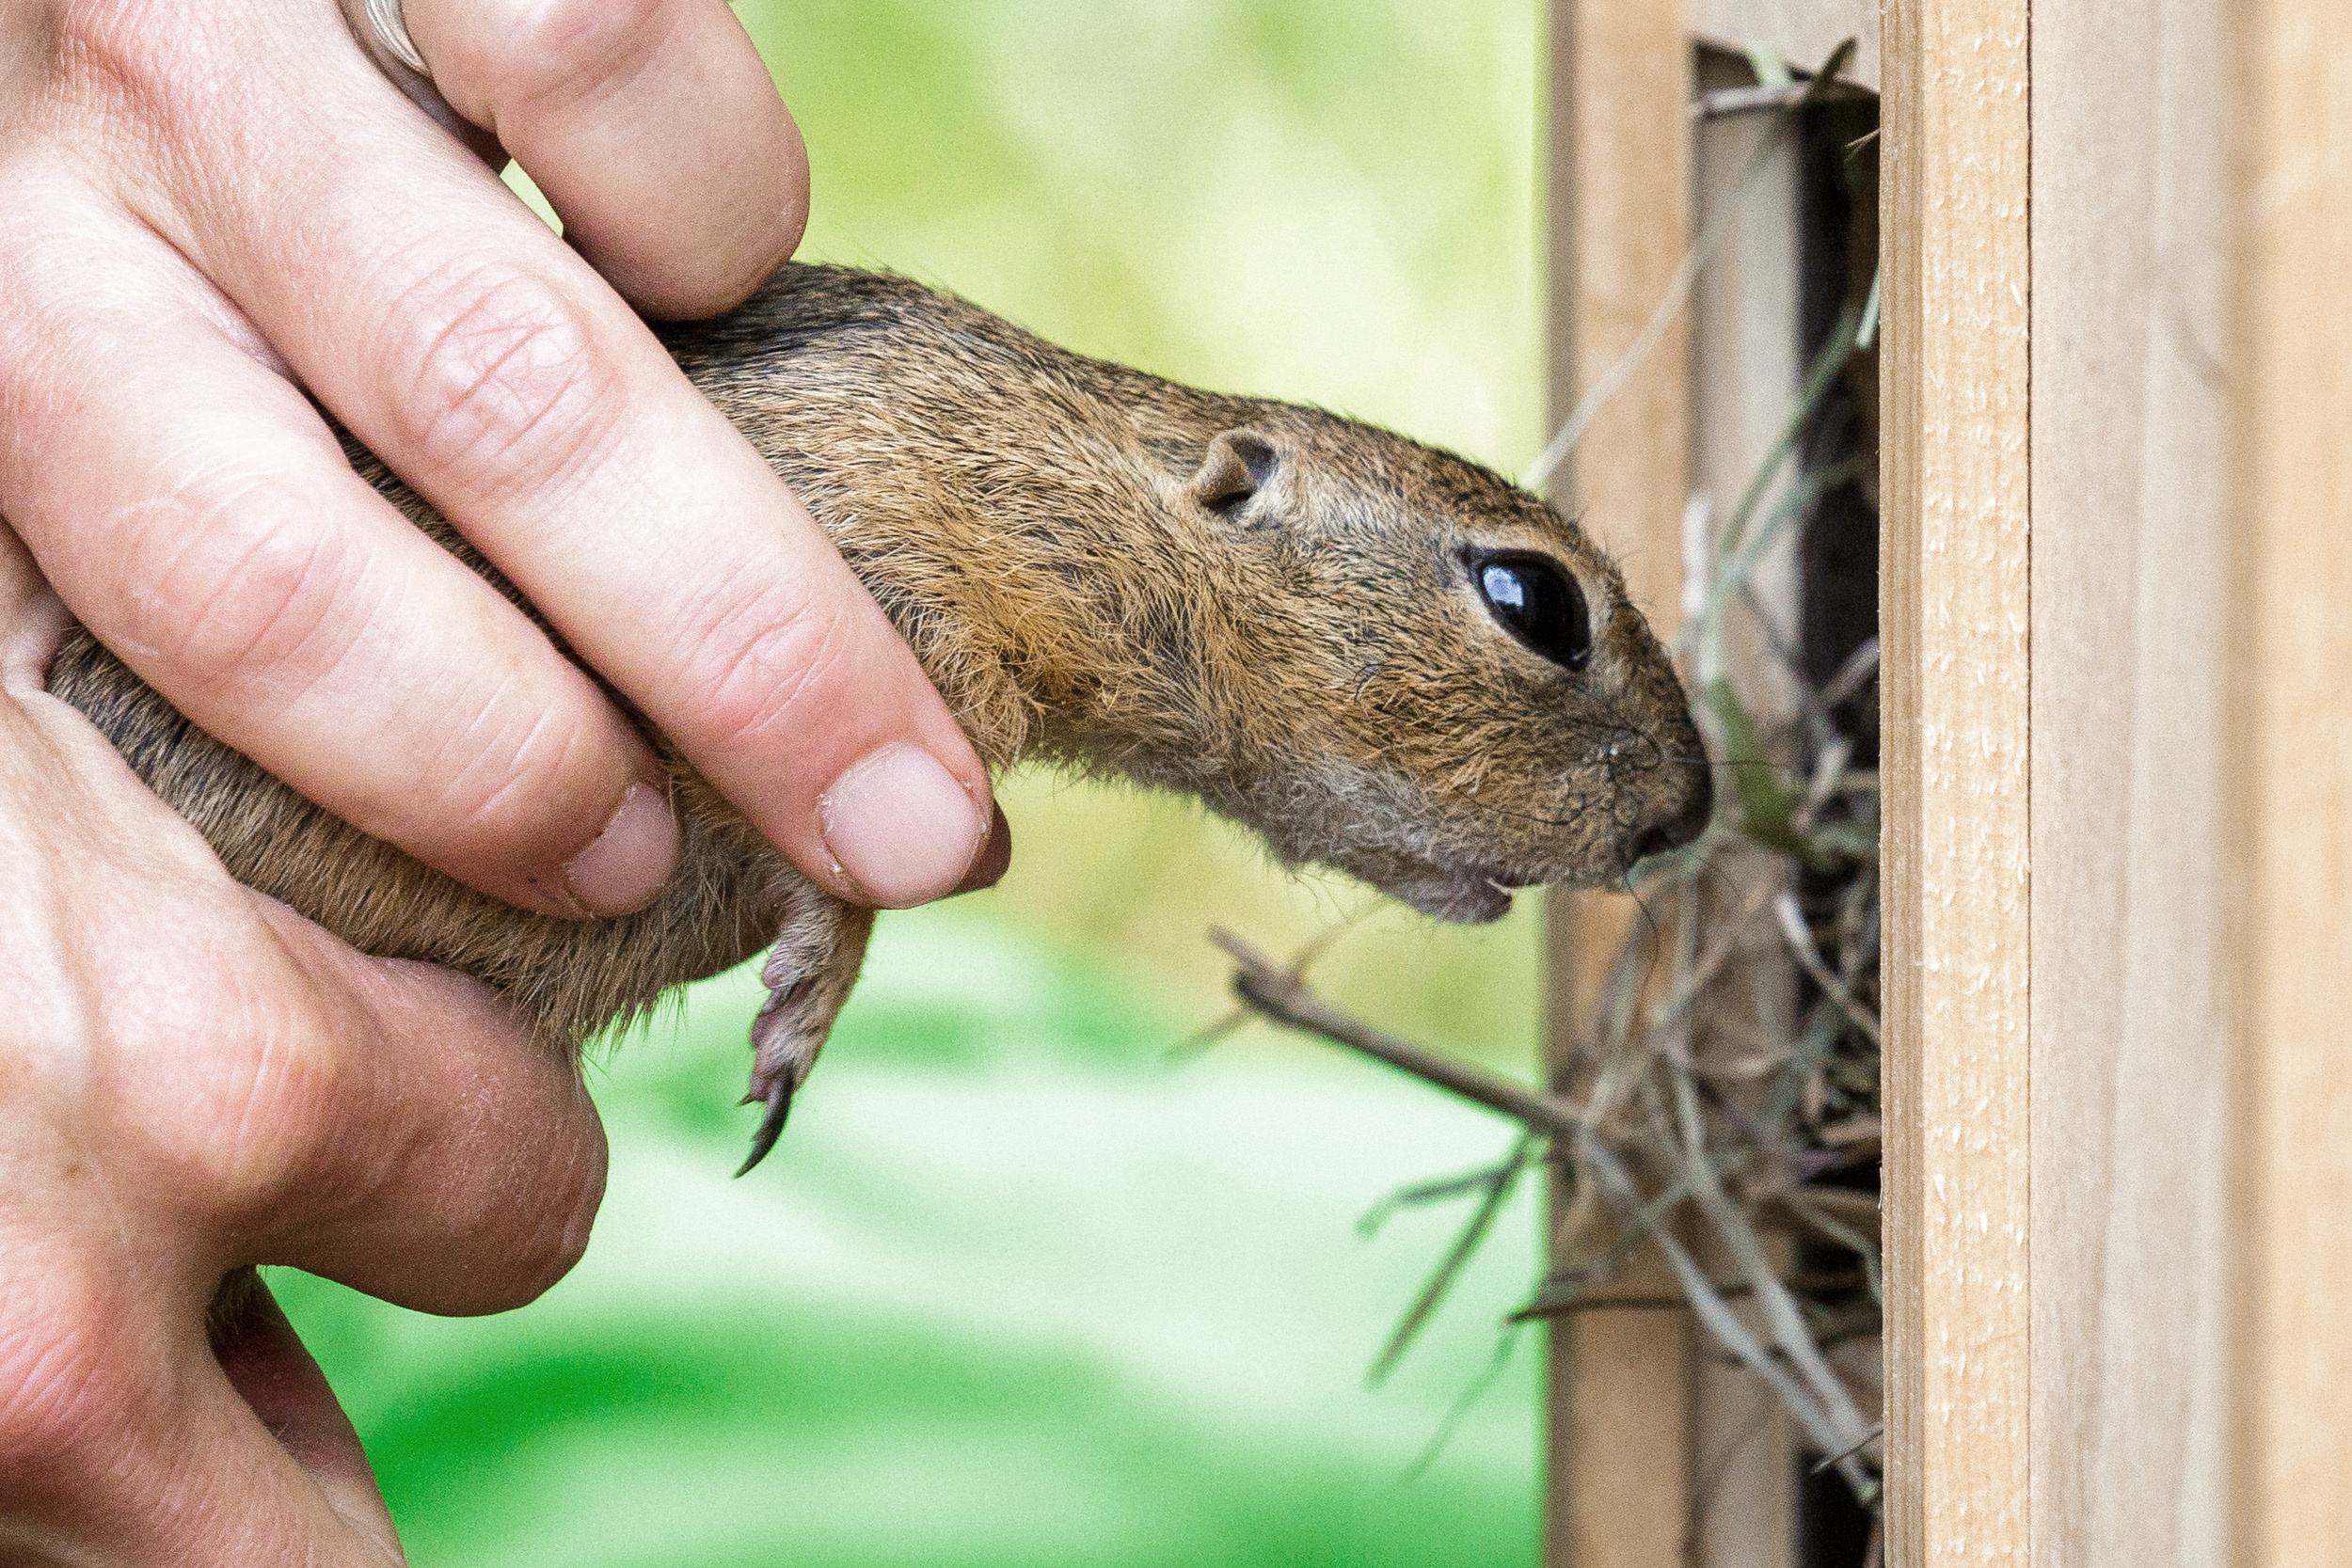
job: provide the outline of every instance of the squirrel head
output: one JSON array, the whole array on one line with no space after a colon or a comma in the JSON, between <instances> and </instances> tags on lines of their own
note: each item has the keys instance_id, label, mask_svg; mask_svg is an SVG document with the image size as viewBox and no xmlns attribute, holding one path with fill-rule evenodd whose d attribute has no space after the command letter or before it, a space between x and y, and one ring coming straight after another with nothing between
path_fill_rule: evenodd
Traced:
<instances>
[{"instance_id":1,"label":"squirrel head","mask_svg":"<svg viewBox=\"0 0 2352 1568\"><path fill-rule=\"evenodd\" d=\"M795 267L735 318L672 335L699 381L771 455L906 635L993 765L1027 755L1191 795L1259 832L1285 863L1339 868L1431 914L1464 921L1499 917L1517 885L1613 883L1643 856L1695 838L1711 810L1710 773L1673 666L1601 549L1547 502L1475 464L1372 426L1291 404L1215 394L1066 352L953 297L877 275Z\"/></svg>"},{"instance_id":2,"label":"squirrel head","mask_svg":"<svg viewBox=\"0 0 2352 1568\"><path fill-rule=\"evenodd\" d=\"M1192 731L1121 769L1187 789L1259 832L1286 863L1337 867L1436 917L1482 922L1504 913L1517 886L1611 884L1645 856L1695 839L1711 812L1710 771L1672 663L1602 550L1549 504L1471 462L1332 415L1275 404L1229 405L1220 427L1166 463L1162 517L1200 563L1182 614L1195 709Z\"/></svg>"}]
</instances>

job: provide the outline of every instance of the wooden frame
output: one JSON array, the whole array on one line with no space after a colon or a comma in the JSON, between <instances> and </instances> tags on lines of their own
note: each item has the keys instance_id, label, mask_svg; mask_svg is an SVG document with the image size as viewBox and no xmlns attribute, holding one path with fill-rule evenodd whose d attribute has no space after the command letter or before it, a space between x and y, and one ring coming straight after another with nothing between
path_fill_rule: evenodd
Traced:
<instances>
[{"instance_id":1,"label":"wooden frame","mask_svg":"<svg viewBox=\"0 0 2352 1568\"><path fill-rule=\"evenodd\" d=\"M1552 8L1549 192L1553 217L1552 405L1564 417L1642 341L1692 240L1689 38L1678 0L1565 0ZM1547 1561L1588 1568L1641 1568L1681 1561L1692 1465L1692 1347L1680 1316L1639 1304L1669 1289L1662 1269L1635 1270L1616 1287L1624 1307L1602 1304L1553 1327L1549 1335L1549 1487L1546 1511ZM1629 588L1669 630L1679 594L1680 541L1691 419L1685 329L1673 323L1588 427L1565 480L1577 509L1611 518L1613 538L1642 542L1624 555ZM1563 902L1554 906L1549 1062L1565 1072L1586 1001L1600 994L1600 971L1627 927L1624 910Z\"/></svg>"},{"instance_id":2,"label":"wooden frame","mask_svg":"<svg viewBox=\"0 0 2352 1568\"><path fill-rule=\"evenodd\" d=\"M2029 920L2029 187L2028 0L1892 0L1884 11L1883 265L1887 356L1883 378L1882 634L1883 727L1886 1327L1889 1560L1902 1565L1937 1561L1947 1540L1968 1541L1969 1561L2026 1563L2030 1365L2028 971Z\"/></svg>"},{"instance_id":3,"label":"wooden frame","mask_svg":"<svg viewBox=\"0 0 2352 1568\"><path fill-rule=\"evenodd\" d=\"M2338 0L1886 1L1875 68L1883 87L1883 476L1889 1560L1902 1568L1968 1564L2174 1568L2339 1563L2352 1524L2352 12ZM1671 282L1698 202L1683 116L1694 36L1816 58L1825 33L1865 28L1848 0L1555 0L1553 34L1555 398L1568 407L1621 357ZM1679 1325L1632 1312L1586 1314L1556 1338L1550 1561L1579 1565L1717 1563L1724 1551L1684 1531L1689 1469L1707 1418ZM1572 493L1632 562L1647 603L1674 605L1678 519L1722 416L1694 419L1691 344L1669 331L1583 438ZM1553 938L1562 1029L1609 917L1585 907L1562 912Z\"/></svg>"},{"instance_id":4,"label":"wooden frame","mask_svg":"<svg viewBox=\"0 0 2352 1568\"><path fill-rule=\"evenodd\" d=\"M2227 1558L2221 1491L2226 1063L2219 971L2224 664L2205 651L2223 646L2230 543L2224 516L2223 269L2227 245L2227 27L2219 0L2099 0L2035 12L2031 43L2031 484L2030 1518L2031 1551L2090 1564L2221 1564Z\"/></svg>"},{"instance_id":5,"label":"wooden frame","mask_svg":"<svg viewBox=\"0 0 2352 1568\"><path fill-rule=\"evenodd\" d=\"M1553 45L1554 408L1564 419L1605 386L1565 476L1565 498L1606 534L1655 624L1671 633L1680 605L1688 509L1694 494L1725 518L1778 436L1801 385L1797 141L1772 114L1736 119L1693 134L1693 91L1732 85L1731 56L1695 53L1687 12L1673 0L1627 5L1599 0L1556 12ZM1762 1386L1693 1336L1663 1271L1638 1267L1551 1330L1553 1486L1548 1511L1549 1560L1584 1564L1708 1564L1786 1568L1795 1544L1797 1451ZM1571 1076L1585 1007L1628 927L1623 907L1606 899L1555 905L1552 1071ZM1692 279L1677 277L1702 226L1713 255L1681 308L1661 315L1660 303ZM1562 1256L1592 1252L1596 1238L1564 1233L1555 1240ZM1793 570L1793 550L1759 574L1766 581Z\"/></svg>"},{"instance_id":6,"label":"wooden frame","mask_svg":"<svg viewBox=\"0 0 2352 1568\"><path fill-rule=\"evenodd\" d=\"M2243 1293L2232 1338L2229 1526L2248 1568L2294 1568L2343 1561L2352 1526L2352 1334L2344 1297L2352 1266L2352 320L2344 301L2352 245L2352 16L2338 0L2259 0L2233 18L2239 51L2230 86L2243 136L2231 173L2235 228L2233 322L2228 334L2230 542L2224 646L2234 650L2225 701L2225 984L2234 994L2233 1275Z\"/></svg>"}]
</instances>

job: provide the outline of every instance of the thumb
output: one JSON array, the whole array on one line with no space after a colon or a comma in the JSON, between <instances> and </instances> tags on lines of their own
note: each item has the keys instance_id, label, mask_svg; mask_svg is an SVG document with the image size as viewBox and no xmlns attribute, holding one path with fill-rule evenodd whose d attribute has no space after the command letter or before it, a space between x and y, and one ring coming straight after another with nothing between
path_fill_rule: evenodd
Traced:
<instances>
[{"instance_id":1,"label":"thumb","mask_svg":"<svg viewBox=\"0 0 2352 1568\"><path fill-rule=\"evenodd\" d=\"M340 988L342 1006L330 1010L347 1035L317 1079L331 1085L275 1113L291 1160L269 1215L247 1217L227 1263L288 1263L412 1309L454 1316L506 1310L535 1298L578 1261L603 1193L607 1154L603 1129L572 1055L524 1029L485 986L430 965L364 958L291 913L257 898L314 980Z\"/></svg>"}]
</instances>

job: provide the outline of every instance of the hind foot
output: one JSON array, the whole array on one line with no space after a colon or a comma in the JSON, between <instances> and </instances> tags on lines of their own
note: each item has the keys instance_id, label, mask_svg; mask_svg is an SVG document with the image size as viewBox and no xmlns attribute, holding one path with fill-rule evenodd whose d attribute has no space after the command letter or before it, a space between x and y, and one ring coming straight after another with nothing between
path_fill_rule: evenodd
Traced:
<instances>
[{"instance_id":1,"label":"hind foot","mask_svg":"<svg viewBox=\"0 0 2352 1568\"><path fill-rule=\"evenodd\" d=\"M806 1078L857 978L872 927L873 911L838 902L809 885L795 904L760 974L771 993L751 1026L754 1061L745 1103L766 1106L748 1155L736 1175L747 1174L768 1155L783 1131L794 1095Z\"/></svg>"}]
</instances>

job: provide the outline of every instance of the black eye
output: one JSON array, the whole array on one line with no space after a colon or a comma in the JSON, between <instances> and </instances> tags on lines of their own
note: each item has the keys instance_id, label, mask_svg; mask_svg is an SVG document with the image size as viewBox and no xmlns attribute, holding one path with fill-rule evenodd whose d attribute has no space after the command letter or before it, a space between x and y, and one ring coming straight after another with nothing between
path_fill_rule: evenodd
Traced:
<instances>
[{"instance_id":1,"label":"black eye","mask_svg":"<svg viewBox=\"0 0 2352 1568\"><path fill-rule=\"evenodd\" d=\"M1538 555L1504 554L1474 559L1471 564L1475 583L1487 608L1503 626L1531 650L1570 670L1581 670L1592 653L1590 617L1586 601L1574 578L1555 562Z\"/></svg>"}]
</instances>

